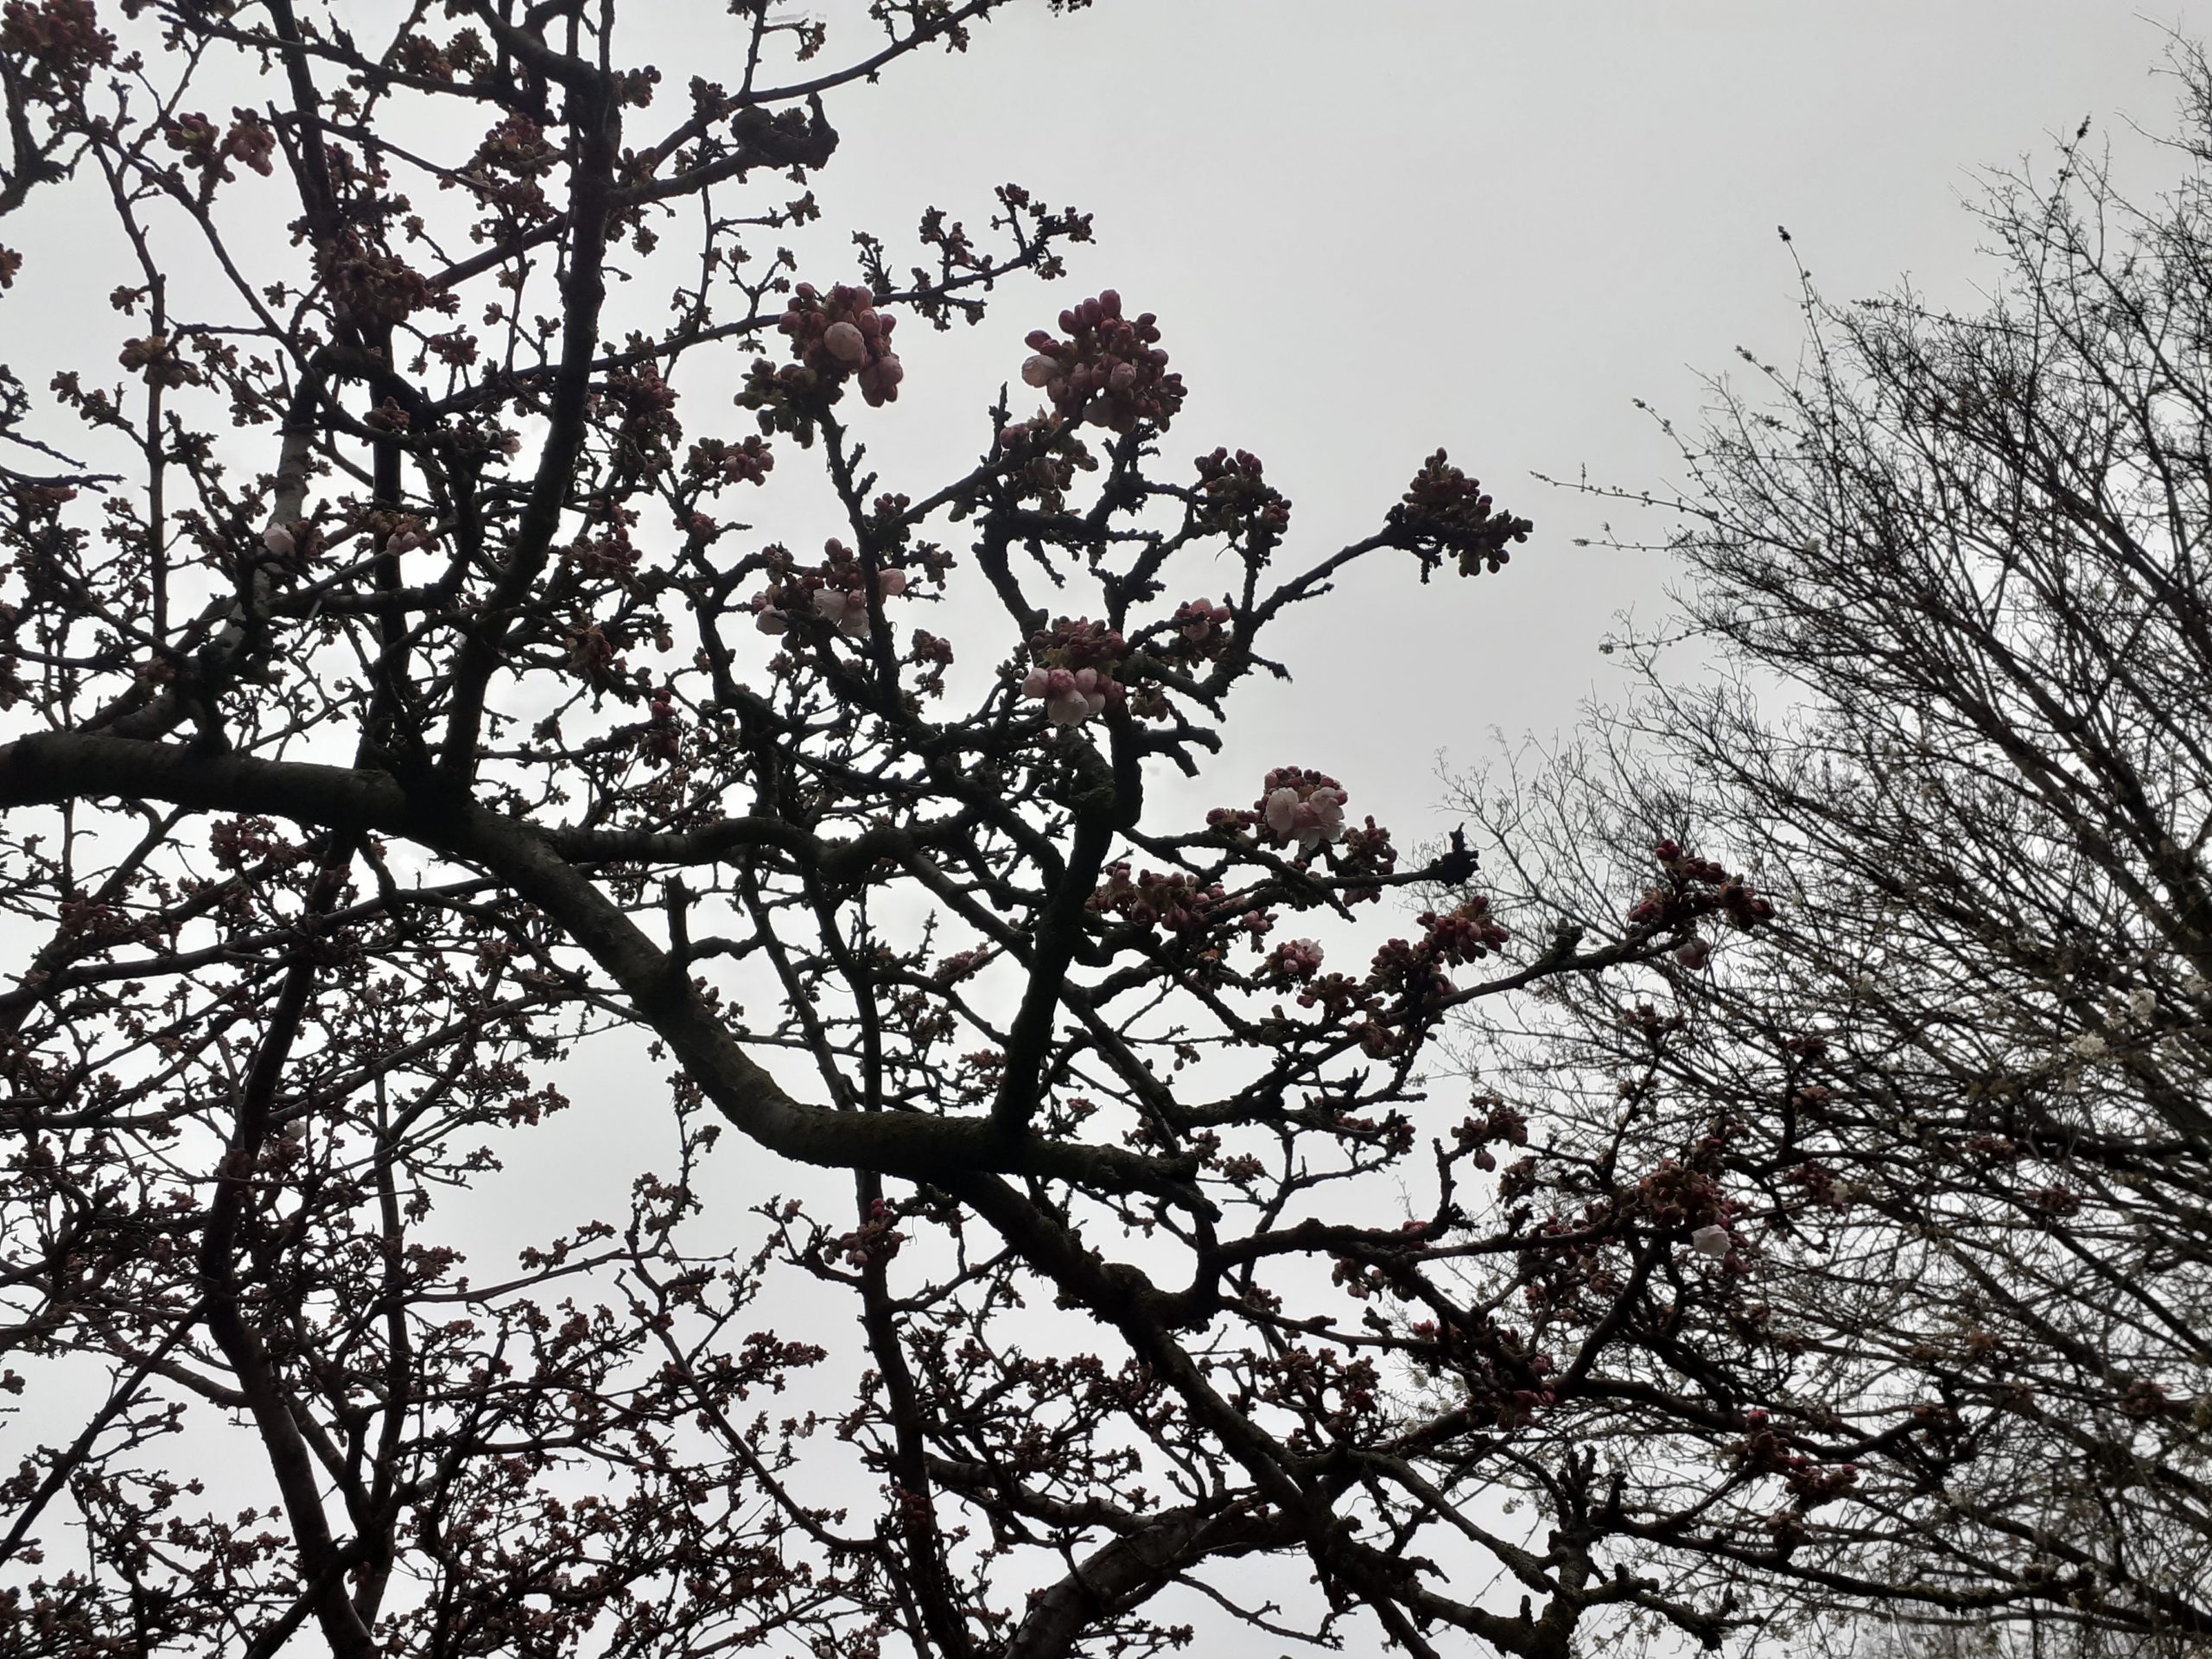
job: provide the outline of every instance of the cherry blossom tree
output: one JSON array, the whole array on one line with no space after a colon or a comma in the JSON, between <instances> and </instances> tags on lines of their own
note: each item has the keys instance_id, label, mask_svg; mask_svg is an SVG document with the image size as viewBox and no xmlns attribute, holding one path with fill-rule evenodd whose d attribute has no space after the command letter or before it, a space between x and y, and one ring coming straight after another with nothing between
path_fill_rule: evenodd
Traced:
<instances>
[{"instance_id":1,"label":"cherry blossom tree","mask_svg":"<svg viewBox=\"0 0 2212 1659\"><path fill-rule=\"evenodd\" d=\"M2212 1632L2212 1140L2211 607L2208 607L2212 69L2185 48L2174 60L2187 99L2180 186L2147 208L2133 206L2078 133L2051 176L1999 176L1979 217L2000 270L1985 309L1947 313L1911 294L1846 307L1807 292L1808 340L1798 366L1717 391L1714 423L1683 442L1683 615L1627 646L1643 691L1565 752L1460 792L1492 830L1516 925L1569 925L1602 944L1618 884L1651 870L1654 838L1692 839L1753 871L1780 914L1754 932L1683 918L1674 952L1629 977L1559 979L1514 1012L1482 1015L1491 1086L1548 1103L1558 1187L1573 1189L1575 1161L1675 1156L1715 1191L1708 1244L1737 1293L1742 1357L1724 1376L1702 1351L1667 1355L1653 1395L1611 1428L1664 1458L1686 1452L1680 1376L1708 1380L1713 1450L1738 1473L1688 1531L1655 1514L1688 1584L1742 1586L1805 1636L1904 1653L2199 1654ZM1680 667L1684 637L1710 652L1707 668Z\"/></svg>"},{"instance_id":2,"label":"cherry blossom tree","mask_svg":"<svg viewBox=\"0 0 2212 1659\"><path fill-rule=\"evenodd\" d=\"M1745 1477L1614 1454L1598 1427L1637 1412L1740 1439L1807 1503L1851 1485L1838 1440L1736 1413L1731 1368L1772 1340L1746 1306L1751 1226L1711 1157L1616 1159L1580 1209L1548 1207L1527 1112L1452 1079L1434 1040L1470 1003L1672 951L1701 918L1762 925L1772 907L1728 870L1678 851L1602 950L1508 935L1460 845L1408 863L1330 756L1243 757L1226 736L1232 706L1280 674L1278 623L1365 560L1421 582L1497 571L1531 531L1438 449L1358 541L1301 548L1279 483L1240 450L1173 458L1173 325L1116 295L1040 300L1090 220L1009 183L968 219L929 208L906 254L873 232L801 260L840 106L919 51L960 48L1007 0L874 0L858 39L763 1L459 0L349 9L305 0L9 0L0 11L9 226L62 226L0 257L21 362L43 280L110 300L36 338L67 365L1 383L0 887L14 976L0 1002L8 1465L0 1473L0 1653L331 1654L1144 1656L1224 1619L1245 1638L1562 1657L1589 1631L1641 1621L1715 1643L1741 1620L1732 1598L1643 1568ZM1006 388L977 387L973 463L923 481L878 454L917 331L972 325L1005 335ZM671 1149L613 1215L568 1217L502 1165L561 1112L611 1115ZM518 1255L467 1253L487 1211L528 1236Z\"/></svg>"}]
</instances>

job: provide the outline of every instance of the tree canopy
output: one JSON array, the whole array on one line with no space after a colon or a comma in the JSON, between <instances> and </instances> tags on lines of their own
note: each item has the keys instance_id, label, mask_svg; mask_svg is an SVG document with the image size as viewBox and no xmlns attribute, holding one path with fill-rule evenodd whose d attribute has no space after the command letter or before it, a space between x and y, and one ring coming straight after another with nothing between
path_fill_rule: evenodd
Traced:
<instances>
[{"instance_id":1,"label":"tree canopy","mask_svg":"<svg viewBox=\"0 0 2212 1659\"><path fill-rule=\"evenodd\" d=\"M1565 1657L1633 1637L1717 1647L1808 1611L2069 1622L2101 1637L2202 1638L2204 842L2201 194L2100 241L2095 174L2014 226L2021 301L1992 319L1834 311L1819 372L1692 454L1703 625L1811 696L1796 724L1726 698L1654 702L1664 779L1529 780L1485 869L1463 839L1406 855L1363 806L1357 756L1244 757L1232 717L1294 667L1283 625L1370 563L1452 604L1511 605L1508 563L1534 531L1438 448L1354 541L1313 547L1258 457L1172 449L1186 401L1172 315L1047 289L1091 220L1015 183L926 209L911 237L808 238L844 107L919 51L957 48L1014 0L874 0L854 35L766 1L429 0L378 10L309 0L9 0L0 8L1 226L70 226L0 248L1 308L67 280L91 299L35 343L59 372L0 378L0 889L13 976L0 995L0 1383L13 1416L0 1489L0 1655L207 1654L1148 1656L1224 1628L1244 1643ZM972 462L914 478L890 425L918 333L970 326L1004 341L1003 376L975 390ZM522 1152L561 1114L619 1120L640 1164L620 1213L561 1215Z\"/></svg>"},{"instance_id":2,"label":"tree canopy","mask_svg":"<svg viewBox=\"0 0 2212 1659\"><path fill-rule=\"evenodd\" d=\"M1653 836L1692 837L1754 873L1779 915L1752 936L1685 926L1674 955L1640 977L1557 981L1541 1006L1490 1019L1496 1074L1541 1100L1586 1147L1674 1149L1726 1189L1726 1255L1764 1338L1752 1373L1727 1380L1762 1424L1735 1455L1783 1471L1802 1456L1853 1467L1818 1510L1767 1512L1749 1484L1700 1517L1706 1573L1726 1580L1751 1569L1830 1636L1866 1613L1920 1651L2177 1655L2202 1652L2212 1624L2212 1123L2205 1105L2212 1056L2212 604L2208 604L2212 340L2212 71L2181 47L2172 62L2184 99L2178 187L2145 207L2122 194L2082 127L2050 169L1996 176L1979 213L1996 272L1983 308L1945 311L1910 290L1854 306L1827 303L1808 282L1802 362L1715 388L1714 419L1682 440L1681 614L1624 645L1643 690L1562 752L1460 791L1492 830L1516 923L1569 918L1603 943L1617 884L1650 865ZM1623 1433L1670 1436L1663 1411Z\"/></svg>"},{"instance_id":3,"label":"tree canopy","mask_svg":"<svg viewBox=\"0 0 2212 1659\"><path fill-rule=\"evenodd\" d=\"M1234 692L1276 672L1271 631L1357 561L1395 560L1410 582L1497 571L1530 531L1438 449L1356 543L1300 550L1277 483L1243 451L1162 460L1186 390L1167 362L1173 326L1117 296L1036 301L1090 220L1007 184L980 227L931 208L906 257L864 232L843 268L807 273L779 241L820 210L804 187L836 156L836 101L988 20L997 2L877 3L862 41L762 3L686 10L687 86L626 44L676 9L498 0L366 16L291 0L240 6L11 0L0 21L12 140L5 206L67 198L93 232L6 263L72 258L112 308L48 385L7 383L3 894L20 966L6 1000L8 1380L34 1433L6 1486L0 1647L21 1654L370 1652L1142 1654L1177 1642L1198 1609L1268 1632L1561 1655L1585 1616L1624 1608L1711 1635L1728 1623L1608 1553L1625 1480L1549 1420L1644 1338L1616 1314L1540 1340L1520 1310L1528 1262L1575 1250L1620 1255L1624 1298L1710 1217L1654 1199L1554 1238L1489 1150L1527 1132L1495 1102L1434 1114L1424 1056L1454 1007L1568 965L1510 966L1464 850L1411 865L1315 756L1227 775L1212 762ZM639 1088L569 1106L548 1068L612 1031L649 1040L682 1142L622 1217L541 1220L499 1153L556 1110L638 1112ZM1000 322L1013 395L978 387L975 462L954 477L909 480L870 447L913 329ZM538 1230L516 1264L464 1255L471 1189ZM1561 1522L1534 1544L1483 1506L1509 1467L1552 1493ZM748 1171L744 1214L705 1201L700 1172L730 1131ZM1669 916L1753 903L1721 873L1683 874ZM1147 791L1172 766L1217 791L1211 813L1163 812ZM1398 1398L1407 1362L1465 1384L1433 1413ZM806 1328L760 1314L780 1278L810 1283ZM1389 901L1421 884L1452 889L1406 930ZM1265 1555L1296 1562L1280 1594L1232 1564ZM1655 923L1611 954L1662 949Z\"/></svg>"}]
</instances>

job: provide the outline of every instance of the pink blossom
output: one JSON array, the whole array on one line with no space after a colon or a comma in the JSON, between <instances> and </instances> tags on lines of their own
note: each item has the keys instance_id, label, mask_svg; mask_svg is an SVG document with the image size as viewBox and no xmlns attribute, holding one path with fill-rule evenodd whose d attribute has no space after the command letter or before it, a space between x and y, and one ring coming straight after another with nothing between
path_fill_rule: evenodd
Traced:
<instances>
[{"instance_id":1,"label":"pink blossom","mask_svg":"<svg viewBox=\"0 0 2212 1659\"><path fill-rule=\"evenodd\" d=\"M865 603L860 596L835 588L823 588L814 590L813 601L816 612L848 637L856 639L866 638L871 629Z\"/></svg>"},{"instance_id":2,"label":"pink blossom","mask_svg":"<svg viewBox=\"0 0 2212 1659\"><path fill-rule=\"evenodd\" d=\"M1348 799L1348 794L1341 790L1323 786L1314 790L1308 799L1321 839L1332 842L1340 837L1344 826L1344 806Z\"/></svg>"},{"instance_id":3,"label":"pink blossom","mask_svg":"<svg viewBox=\"0 0 2212 1659\"><path fill-rule=\"evenodd\" d=\"M823 343L832 357L846 366L857 366L868 358L868 344L861 329L849 321L841 321L830 325L823 337Z\"/></svg>"},{"instance_id":4,"label":"pink blossom","mask_svg":"<svg viewBox=\"0 0 2212 1659\"><path fill-rule=\"evenodd\" d=\"M904 594L908 589L909 579L906 571L898 569L885 569L878 572L876 581L877 591L885 597L894 597Z\"/></svg>"},{"instance_id":5,"label":"pink blossom","mask_svg":"<svg viewBox=\"0 0 2212 1659\"><path fill-rule=\"evenodd\" d=\"M1310 851L1321 843L1338 840L1344 831L1343 805L1349 798L1344 791L1324 785L1313 788L1302 799L1296 788L1287 785L1273 790L1265 802L1264 818L1269 829L1281 839L1296 842L1301 852Z\"/></svg>"},{"instance_id":6,"label":"pink blossom","mask_svg":"<svg viewBox=\"0 0 2212 1659\"><path fill-rule=\"evenodd\" d=\"M903 364L895 353L886 352L860 370L856 378L865 401L872 407L896 400L898 387L904 378Z\"/></svg>"},{"instance_id":7,"label":"pink blossom","mask_svg":"<svg viewBox=\"0 0 2212 1659\"><path fill-rule=\"evenodd\" d=\"M280 559L289 559L296 551L296 541L289 530L280 524L272 524L264 532L262 539L264 547L270 555Z\"/></svg>"},{"instance_id":8,"label":"pink blossom","mask_svg":"<svg viewBox=\"0 0 2212 1659\"><path fill-rule=\"evenodd\" d=\"M1125 695L1125 689L1112 677L1112 669L1123 645L1120 635L1101 625L1082 621L1062 623L1032 644L1040 658L1019 683L1020 696L1045 702L1048 719L1053 726L1075 725L1099 714Z\"/></svg>"},{"instance_id":9,"label":"pink blossom","mask_svg":"<svg viewBox=\"0 0 2212 1659\"><path fill-rule=\"evenodd\" d=\"M1045 388L1059 373L1059 366L1054 359L1039 353L1030 357L1024 363L1020 372L1023 381L1033 388Z\"/></svg>"},{"instance_id":10,"label":"pink blossom","mask_svg":"<svg viewBox=\"0 0 2212 1659\"><path fill-rule=\"evenodd\" d=\"M1048 718L1054 725L1075 725L1088 718L1091 712L1090 696L1079 683L1079 675L1068 670L1057 668L1048 671L1046 677L1046 710ZM1096 678L1093 671L1083 671L1091 674L1094 684Z\"/></svg>"}]
</instances>

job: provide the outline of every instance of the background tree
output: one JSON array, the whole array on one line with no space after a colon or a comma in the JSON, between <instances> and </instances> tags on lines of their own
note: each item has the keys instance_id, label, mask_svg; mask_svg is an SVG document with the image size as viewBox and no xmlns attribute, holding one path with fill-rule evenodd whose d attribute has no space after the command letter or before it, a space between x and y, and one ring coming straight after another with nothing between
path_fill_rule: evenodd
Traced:
<instances>
[{"instance_id":1,"label":"background tree","mask_svg":"<svg viewBox=\"0 0 2212 1659\"><path fill-rule=\"evenodd\" d=\"M1214 766L1230 694L1262 669L1278 620L1371 557L1429 576L1497 569L1529 531L1437 451L1368 537L1300 552L1284 496L1241 451L1163 471L1161 439L1185 398L1154 319L1102 292L1031 333L966 470L923 485L889 478L865 437L906 374L894 339L979 317L1003 281L1052 276L1089 221L1006 185L982 232L932 208L908 269L873 234L810 284L795 254L844 92L985 21L998 0L880 0L858 47L777 9L486 0L399 9L9 0L0 33L12 148L3 206L66 200L75 240L24 238L25 257L117 266L107 333L71 320L79 365L8 393L0 893L21 967L4 1007L6 1387L23 1395L0 1503L0 1651L371 1654L1147 1654L1178 1642L1193 1607L1282 1638L1561 1656L1593 1622L1637 1617L1717 1641L1736 1619L1725 1594L1675 1595L1642 1564L1740 1483L1609 1452L1589 1426L1661 1395L1652 1376L1712 1344L1672 1419L1713 1427L1710 1382L1747 1341L1738 1282L1698 1253L1719 1200L1674 1165L1630 1167L1584 1212L1541 1215L1523 1113L1427 1085L1431 1039L1471 999L1670 948L1685 918L1767 913L1741 881L1690 862L1605 950L1483 969L1506 942L1458 848L1414 870L1334 779L1304 765ZM677 1164L636 1183L626 1217L563 1218L499 1158L564 1100L550 1069L599 1038L628 1032L668 1071ZM1378 948L1368 906L1420 881L1455 890ZM464 1256L490 1206L532 1236L514 1266ZM710 1147L734 1128L747 1212L709 1202ZM1541 1491L1551 1518L1532 1534L1487 1506L1506 1478ZM1789 1478L1820 1492L1849 1478L1792 1443ZM1211 815L1159 798L1171 766L1214 791ZM1414 1364L1440 1395L1408 1412L1390 1385ZM656 38L699 72L679 87L645 55ZM634 1083L582 1109L643 1121ZM785 1280L813 1291L798 1320L770 1314Z\"/></svg>"},{"instance_id":2,"label":"background tree","mask_svg":"<svg viewBox=\"0 0 2212 1659\"><path fill-rule=\"evenodd\" d=\"M1629 645L1643 692L1532 774L1464 788L1517 872L1509 916L1587 927L1598 943L1620 882L1659 876L1648 906L1665 908L1694 847L1738 861L1775 896L1781 919L1746 938L1687 917L1642 981L1554 980L1532 1018L1487 1020L1491 1085L1544 1100L1563 1128L1541 1178L1568 1198L1598 1187L1614 1160L1671 1155L1717 1195L1707 1243L1735 1291L1744 1350L1726 1370L1650 1342L1652 1395L1592 1433L1652 1436L1655 1454L1686 1459L1696 1434L1736 1473L1700 1516L1684 1583L1765 1580L1811 1639L1867 1639L1861 1612L1908 1651L2197 1654L2212 1637L2212 71L2181 50L2185 175L2150 207L2131 206L2076 136L2052 178L2000 177L1979 216L2002 269L1984 309L1960 315L1910 295L1840 307L1807 289L1808 346L1796 370L1761 368L1758 391L1716 385L1714 417L1684 446L1681 618ZM1710 671L1680 672L1666 652L1686 637L1712 652ZM1681 1414L1685 1384L1705 1390L1705 1413Z\"/></svg>"}]
</instances>

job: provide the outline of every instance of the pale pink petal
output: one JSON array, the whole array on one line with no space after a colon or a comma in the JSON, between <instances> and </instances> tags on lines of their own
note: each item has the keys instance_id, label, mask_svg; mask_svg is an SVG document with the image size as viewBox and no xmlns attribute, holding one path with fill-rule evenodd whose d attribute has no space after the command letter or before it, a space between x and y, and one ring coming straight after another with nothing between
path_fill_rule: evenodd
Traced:
<instances>
[{"instance_id":1,"label":"pale pink petal","mask_svg":"<svg viewBox=\"0 0 2212 1659\"><path fill-rule=\"evenodd\" d=\"M865 362L868 353L867 340L861 329L849 321L840 321L831 325L823 334L823 345L833 357L849 367Z\"/></svg>"}]
</instances>

